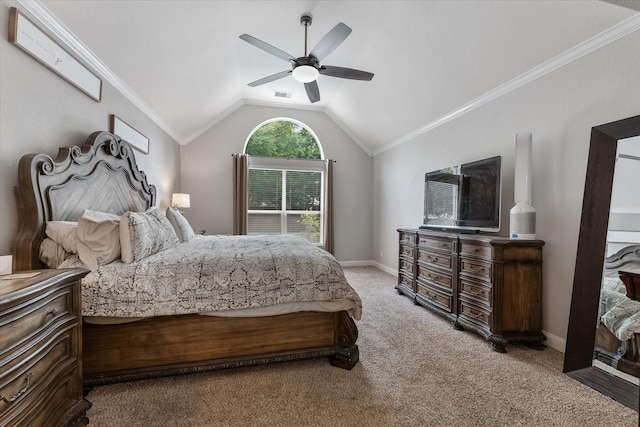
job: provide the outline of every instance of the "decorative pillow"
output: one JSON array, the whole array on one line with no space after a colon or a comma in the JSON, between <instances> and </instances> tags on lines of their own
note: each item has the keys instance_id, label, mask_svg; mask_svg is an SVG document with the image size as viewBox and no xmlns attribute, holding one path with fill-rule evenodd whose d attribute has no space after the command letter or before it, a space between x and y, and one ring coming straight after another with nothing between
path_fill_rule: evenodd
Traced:
<instances>
[{"instance_id":1,"label":"decorative pillow","mask_svg":"<svg viewBox=\"0 0 640 427\"><path fill-rule=\"evenodd\" d=\"M65 251L76 254L78 252L76 240L77 238L77 234L78 222L66 221L47 221L45 229L45 234L56 243L61 245Z\"/></svg>"},{"instance_id":2,"label":"decorative pillow","mask_svg":"<svg viewBox=\"0 0 640 427\"><path fill-rule=\"evenodd\" d=\"M169 221L156 206L144 212L127 212L123 215L119 230L122 247L121 254L121 259L123 263L137 262L147 257L175 246L180 242L176 233Z\"/></svg>"},{"instance_id":3,"label":"decorative pillow","mask_svg":"<svg viewBox=\"0 0 640 427\"><path fill-rule=\"evenodd\" d=\"M195 234L187 219L183 215L180 211L172 207L168 207L166 211L166 216L169 221L173 227L179 239L182 243L190 241L195 235Z\"/></svg>"},{"instance_id":4,"label":"decorative pillow","mask_svg":"<svg viewBox=\"0 0 640 427\"><path fill-rule=\"evenodd\" d=\"M108 213L89 210L85 210L78 221L77 236L77 246L79 258L91 271L95 271L99 265L107 264L119 258L120 256L120 247L119 230L120 216Z\"/></svg>"},{"instance_id":5,"label":"decorative pillow","mask_svg":"<svg viewBox=\"0 0 640 427\"><path fill-rule=\"evenodd\" d=\"M71 252L66 251L64 247L56 242L50 238L45 238L42 242L39 248L39 258L48 268L55 269L64 261L70 256L72 256Z\"/></svg>"}]
</instances>

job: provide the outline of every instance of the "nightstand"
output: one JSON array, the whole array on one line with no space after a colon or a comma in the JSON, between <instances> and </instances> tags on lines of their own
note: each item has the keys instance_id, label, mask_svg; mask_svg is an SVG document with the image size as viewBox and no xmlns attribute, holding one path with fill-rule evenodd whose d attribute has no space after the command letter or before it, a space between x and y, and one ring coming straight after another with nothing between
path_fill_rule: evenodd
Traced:
<instances>
[{"instance_id":1,"label":"nightstand","mask_svg":"<svg viewBox=\"0 0 640 427\"><path fill-rule=\"evenodd\" d=\"M84 269L66 269L62 270L43 270L17 272L9 276L0 276L0 426L87 426L86 410L92 405L83 398L82 389L81 291L80 280L89 272Z\"/></svg>"}]
</instances>

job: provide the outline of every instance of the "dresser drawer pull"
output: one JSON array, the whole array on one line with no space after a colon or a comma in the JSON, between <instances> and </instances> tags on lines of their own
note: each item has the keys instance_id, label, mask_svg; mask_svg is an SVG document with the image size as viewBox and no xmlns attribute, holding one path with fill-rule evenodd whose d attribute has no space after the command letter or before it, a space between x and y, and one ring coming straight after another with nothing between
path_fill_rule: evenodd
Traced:
<instances>
[{"instance_id":1,"label":"dresser drawer pull","mask_svg":"<svg viewBox=\"0 0 640 427\"><path fill-rule=\"evenodd\" d=\"M477 319L479 319L483 317L484 316L480 313L476 314L476 313L471 312L469 313L470 317Z\"/></svg>"},{"instance_id":2,"label":"dresser drawer pull","mask_svg":"<svg viewBox=\"0 0 640 427\"><path fill-rule=\"evenodd\" d=\"M55 317L59 312L57 307L55 307L45 313L45 317L51 315L53 317Z\"/></svg>"},{"instance_id":3,"label":"dresser drawer pull","mask_svg":"<svg viewBox=\"0 0 640 427\"><path fill-rule=\"evenodd\" d=\"M476 296L480 296L483 295L483 291L470 291L469 293L472 295Z\"/></svg>"},{"instance_id":4,"label":"dresser drawer pull","mask_svg":"<svg viewBox=\"0 0 640 427\"><path fill-rule=\"evenodd\" d=\"M3 396L0 396L0 400L6 402L4 403L10 404L14 402L20 397L27 392L28 389L30 384L30 379L31 379L33 375L32 373L28 373L25 377L25 381L26 383L23 389L22 389L16 394L12 397L8 399Z\"/></svg>"},{"instance_id":5,"label":"dresser drawer pull","mask_svg":"<svg viewBox=\"0 0 640 427\"><path fill-rule=\"evenodd\" d=\"M468 269L476 273L479 272L483 271L486 269L482 266L470 265Z\"/></svg>"}]
</instances>

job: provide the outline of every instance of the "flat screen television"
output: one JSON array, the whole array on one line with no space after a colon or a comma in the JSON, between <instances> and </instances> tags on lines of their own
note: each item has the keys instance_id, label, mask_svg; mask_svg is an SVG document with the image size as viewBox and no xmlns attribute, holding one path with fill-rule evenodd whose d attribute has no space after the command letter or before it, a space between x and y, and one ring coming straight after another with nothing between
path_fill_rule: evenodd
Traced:
<instances>
[{"instance_id":1,"label":"flat screen television","mask_svg":"<svg viewBox=\"0 0 640 427\"><path fill-rule=\"evenodd\" d=\"M423 228L450 229L450 231L473 232L485 231L490 232L498 232L500 228L501 180L501 155L489 158L462 164L427 173L425 175Z\"/></svg>"}]
</instances>

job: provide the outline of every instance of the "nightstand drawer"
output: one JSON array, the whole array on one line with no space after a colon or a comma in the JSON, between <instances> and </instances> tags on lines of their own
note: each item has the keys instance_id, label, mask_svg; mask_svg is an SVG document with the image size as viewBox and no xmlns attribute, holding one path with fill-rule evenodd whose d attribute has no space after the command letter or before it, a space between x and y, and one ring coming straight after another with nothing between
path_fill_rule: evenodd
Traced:
<instances>
[{"instance_id":1,"label":"nightstand drawer","mask_svg":"<svg viewBox=\"0 0 640 427\"><path fill-rule=\"evenodd\" d=\"M49 294L40 295L38 298L30 300L28 303L17 305L0 316L0 328L2 328L2 333L0 336L0 354L7 350L21 341L29 340L32 335L41 331L48 327L57 320L66 315L72 311L72 300L71 287L69 286L57 290Z\"/></svg>"},{"instance_id":2,"label":"nightstand drawer","mask_svg":"<svg viewBox=\"0 0 640 427\"><path fill-rule=\"evenodd\" d=\"M73 377L79 375L77 367L73 371L65 375L60 381L56 381L51 390L46 390L46 392L37 397L38 404L28 407L26 411L14 414L13 418L8 421L7 427L12 426L25 426L40 427L51 426L52 415L54 419L61 417L73 407L78 405L75 398L76 391ZM85 411L91 405L87 402L82 402Z\"/></svg>"},{"instance_id":3,"label":"nightstand drawer","mask_svg":"<svg viewBox=\"0 0 640 427\"><path fill-rule=\"evenodd\" d=\"M23 409L41 404L39 400L35 400L34 395L50 385L62 371L70 367L77 366L77 358L74 349L78 347L74 343L77 327L74 319L69 322L64 323L49 334L43 335L39 341L29 348L23 349L3 366L3 370L0 374L0 396L4 399L0 400L0 416L3 420L13 418Z\"/></svg>"}]
</instances>

